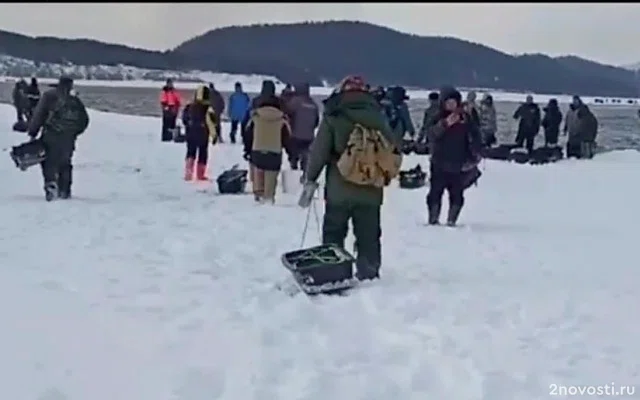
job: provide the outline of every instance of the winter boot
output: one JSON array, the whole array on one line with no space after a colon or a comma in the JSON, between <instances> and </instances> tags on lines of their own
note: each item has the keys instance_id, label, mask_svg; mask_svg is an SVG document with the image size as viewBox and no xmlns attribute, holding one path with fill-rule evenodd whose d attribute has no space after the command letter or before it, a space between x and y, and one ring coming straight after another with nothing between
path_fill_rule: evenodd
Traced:
<instances>
[{"instance_id":1,"label":"winter boot","mask_svg":"<svg viewBox=\"0 0 640 400\"><path fill-rule=\"evenodd\" d=\"M197 164L196 169L196 174L197 180L202 181L209 181L209 179L206 175L206 164Z\"/></svg>"},{"instance_id":2,"label":"winter boot","mask_svg":"<svg viewBox=\"0 0 640 400\"><path fill-rule=\"evenodd\" d=\"M193 178L195 159L193 158L187 158L185 162L184 180L187 181L191 181Z\"/></svg>"},{"instance_id":3,"label":"winter boot","mask_svg":"<svg viewBox=\"0 0 640 400\"><path fill-rule=\"evenodd\" d=\"M58 187L57 182L46 182L44 186L45 194L45 198L48 202L53 200L57 198L58 196Z\"/></svg>"},{"instance_id":4,"label":"winter boot","mask_svg":"<svg viewBox=\"0 0 640 400\"><path fill-rule=\"evenodd\" d=\"M460 213L462 208L462 206L458 205L450 205L448 212L447 223L448 226L455 226Z\"/></svg>"},{"instance_id":5,"label":"winter boot","mask_svg":"<svg viewBox=\"0 0 640 400\"><path fill-rule=\"evenodd\" d=\"M433 205L429 205L428 208L428 224L431 225L438 225L441 211L441 204L437 204Z\"/></svg>"}]
</instances>

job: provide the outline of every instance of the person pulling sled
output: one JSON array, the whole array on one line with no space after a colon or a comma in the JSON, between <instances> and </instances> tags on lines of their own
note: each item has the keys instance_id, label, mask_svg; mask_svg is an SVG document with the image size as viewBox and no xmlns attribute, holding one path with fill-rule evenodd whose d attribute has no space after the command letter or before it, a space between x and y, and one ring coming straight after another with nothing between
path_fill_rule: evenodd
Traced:
<instances>
[{"instance_id":1,"label":"person pulling sled","mask_svg":"<svg viewBox=\"0 0 640 400\"><path fill-rule=\"evenodd\" d=\"M317 186L316 182L322 170L326 169L325 199L326 203L322 227L322 244L335 244L343 249L350 222L352 222L356 249L356 277L360 280L378 279L381 262L381 210L384 188L399 174L402 157L400 150L402 138L391 129L374 96L366 90L364 81L359 76L347 76L340 84L338 90L326 100L323 117L315 140L312 145L306 175L305 192L312 192Z\"/></svg>"},{"instance_id":2,"label":"person pulling sled","mask_svg":"<svg viewBox=\"0 0 640 400\"><path fill-rule=\"evenodd\" d=\"M41 164L44 183L45 199L49 201L58 198L67 199L71 197L72 171L72 161L76 140L79 135L85 132L89 124L89 117L83 102L78 98L73 90L73 80L67 76L62 76L56 86L44 93L36 106L29 124L28 131L29 136L35 140L42 129L41 139L46 151L46 158Z\"/></svg>"},{"instance_id":3,"label":"person pulling sled","mask_svg":"<svg viewBox=\"0 0 640 400\"><path fill-rule=\"evenodd\" d=\"M219 133L216 128L217 124L216 122L218 117L210 104L210 95L208 86L201 86L196 90L193 101L185 106L182 116L182 120L186 133L186 153L184 177L184 181L192 181L195 167L196 180L201 181L208 181L209 179L206 173L208 158L208 149L209 141L215 143Z\"/></svg>"}]
</instances>

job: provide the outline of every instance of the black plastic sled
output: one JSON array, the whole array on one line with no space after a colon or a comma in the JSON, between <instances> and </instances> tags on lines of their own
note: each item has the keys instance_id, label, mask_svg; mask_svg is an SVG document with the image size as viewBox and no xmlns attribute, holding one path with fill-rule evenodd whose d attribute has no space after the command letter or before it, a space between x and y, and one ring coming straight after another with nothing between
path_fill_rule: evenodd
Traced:
<instances>
[{"instance_id":1,"label":"black plastic sled","mask_svg":"<svg viewBox=\"0 0 640 400\"><path fill-rule=\"evenodd\" d=\"M427 174L422 169L419 163L417 166L411 169L399 172L399 182L400 188L407 189L414 189L424 187L426 183Z\"/></svg>"},{"instance_id":2,"label":"black plastic sled","mask_svg":"<svg viewBox=\"0 0 640 400\"><path fill-rule=\"evenodd\" d=\"M303 292L308 295L329 294L339 294L355 286L357 282L353 276L353 265L356 259L344 249L332 244L327 244L294 251L283 254L281 258L283 266L291 272L295 281Z\"/></svg>"},{"instance_id":3,"label":"black plastic sled","mask_svg":"<svg viewBox=\"0 0 640 400\"><path fill-rule=\"evenodd\" d=\"M516 144L503 144L493 147L488 147L483 149L482 154L483 158L491 159L495 160L508 161L512 150L518 147Z\"/></svg>"},{"instance_id":4,"label":"black plastic sled","mask_svg":"<svg viewBox=\"0 0 640 400\"><path fill-rule=\"evenodd\" d=\"M245 192L246 186L248 179L248 170L239 169L237 164L230 169L225 171L219 175L216 181L218 186L218 190L220 194L240 194Z\"/></svg>"},{"instance_id":5,"label":"black plastic sled","mask_svg":"<svg viewBox=\"0 0 640 400\"><path fill-rule=\"evenodd\" d=\"M412 140L408 140L404 139L402 142L401 152L405 155L408 155L414 152L416 143Z\"/></svg>"},{"instance_id":6,"label":"black plastic sled","mask_svg":"<svg viewBox=\"0 0 640 400\"><path fill-rule=\"evenodd\" d=\"M416 142L414 146L414 153L418 155L426 155L430 154L429 146L428 143L423 141L424 142Z\"/></svg>"},{"instance_id":7,"label":"black plastic sled","mask_svg":"<svg viewBox=\"0 0 640 400\"><path fill-rule=\"evenodd\" d=\"M24 120L20 120L13 124L12 129L13 131L23 133L27 132L28 128L28 124L27 121Z\"/></svg>"},{"instance_id":8,"label":"black plastic sled","mask_svg":"<svg viewBox=\"0 0 640 400\"><path fill-rule=\"evenodd\" d=\"M24 171L33 166L41 163L46 157L46 152L45 147L42 141L38 139L27 142L17 146L12 147L10 154L10 156L18 169Z\"/></svg>"},{"instance_id":9,"label":"black plastic sled","mask_svg":"<svg viewBox=\"0 0 640 400\"><path fill-rule=\"evenodd\" d=\"M552 163L562 159L564 157L562 148L559 146L550 146L544 147L537 148L532 151L530 163L532 164L541 164Z\"/></svg>"},{"instance_id":10,"label":"black plastic sled","mask_svg":"<svg viewBox=\"0 0 640 400\"><path fill-rule=\"evenodd\" d=\"M509 160L519 164L525 164L530 162L531 158L531 157L527 150L523 149L516 148L511 151L509 155Z\"/></svg>"}]
</instances>

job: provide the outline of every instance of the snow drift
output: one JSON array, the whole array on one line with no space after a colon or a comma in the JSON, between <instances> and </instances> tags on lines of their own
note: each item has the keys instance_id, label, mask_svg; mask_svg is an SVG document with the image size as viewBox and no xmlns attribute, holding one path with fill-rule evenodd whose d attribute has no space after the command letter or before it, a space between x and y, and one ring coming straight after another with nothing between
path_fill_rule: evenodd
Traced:
<instances>
[{"instance_id":1,"label":"snow drift","mask_svg":"<svg viewBox=\"0 0 640 400\"><path fill-rule=\"evenodd\" d=\"M636 309L640 301L637 256L639 152L627 151L599 155L592 162L565 161L536 167L487 161L480 185L469 190L459 229L425 227L424 190L388 189L383 210L383 279L375 285L353 291L349 297L291 297L274 287L288 277L278 258L281 253L298 247L306 210L297 209L295 194L279 195L276 206L256 206L250 196L220 196L181 180L184 146L160 142L159 119L91 112L91 127L79 141L75 162L74 200L44 203L38 168L20 173L6 156L0 167L5 188L0 194L0 296L2 397L7 399L106 400L121 399L186 400L264 400L388 399L525 400L548 399L552 386L607 385L618 391L638 382L640 348ZM241 146L223 145L213 149L211 176L241 161ZM8 131L0 140L3 148L21 141L25 136ZM6 128L12 124L13 108L1 105L0 112ZM427 158L407 157L406 167L427 163Z\"/></svg>"}]
</instances>

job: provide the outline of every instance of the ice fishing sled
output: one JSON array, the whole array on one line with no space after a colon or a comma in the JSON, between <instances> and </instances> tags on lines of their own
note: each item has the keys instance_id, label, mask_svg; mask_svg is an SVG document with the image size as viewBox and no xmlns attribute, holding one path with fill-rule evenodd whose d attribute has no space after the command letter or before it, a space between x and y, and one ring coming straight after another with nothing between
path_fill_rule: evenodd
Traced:
<instances>
[{"instance_id":1,"label":"ice fishing sled","mask_svg":"<svg viewBox=\"0 0 640 400\"><path fill-rule=\"evenodd\" d=\"M17 146L13 146L10 155L17 168L24 171L33 166L41 163L46 157L46 152L45 147L42 141L38 139L27 142Z\"/></svg>"},{"instance_id":2,"label":"ice fishing sled","mask_svg":"<svg viewBox=\"0 0 640 400\"><path fill-rule=\"evenodd\" d=\"M559 146L546 146L544 147L540 147L533 150L531 156L530 164L543 164L555 162L562 159L564 157L562 148Z\"/></svg>"},{"instance_id":3,"label":"ice fishing sled","mask_svg":"<svg viewBox=\"0 0 640 400\"><path fill-rule=\"evenodd\" d=\"M529 163L530 159L530 155L526 149L518 148L512 149L509 155L509 160L519 164L524 164Z\"/></svg>"},{"instance_id":4,"label":"ice fishing sled","mask_svg":"<svg viewBox=\"0 0 640 400\"><path fill-rule=\"evenodd\" d=\"M404 189L414 189L424 187L426 183L427 173L423 171L419 163L417 166L411 169L402 171L399 172L399 186Z\"/></svg>"},{"instance_id":5,"label":"ice fishing sled","mask_svg":"<svg viewBox=\"0 0 640 400\"><path fill-rule=\"evenodd\" d=\"M23 120L20 120L13 124L12 129L13 131L18 132L24 133L27 132L28 128L28 124L27 121Z\"/></svg>"},{"instance_id":6,"label":"ice fishing sled","mask_svg":"<svg viewBox=\"0 0 640 400\"><path fill-rule=\"evenodd\" d=\"M240 194L245 192L247 182L248 170L240 169L238 167L238 163L230 169L225 171L217 177L216 181L218 186L218 190L220 194Z\"/></svg>"},{"instance_id":7,"label":"ice fishing sled","mask_svg":"<svg viewBox=\"0 0 640 400\"><path fill-rule=\"evenodd\" d=\"M416 142L414 146L414 153L418 155L428 155L429 153L429 147L427 142Z\"/></svg>"},{"instance_id":8,"label":"ice fishing sled","mask_svg":"<svg viewBox=\"0 0 640 400\"><path fill-rule=\"evenodd\" d=\"M408 155L415 151L415 141L411 140L403 139L401 147L401 151L404 155Z\"/></svg>"},{"instance_id":9,"label":"ice fishing sled","mask_svg":"<svg viewBox=\"0 0 640 400\"><path fill-rule=\"evenodd\" d=\"M518 147L516 144L502 144L500 145L483 149L482 154L484 158L496 160L508 161L512 150Z\"/></svg>"},{"instance_id":10,"label":"ice fishing sled","mask_svg":"<svg viewBox=\"0 0 640 400\"><path fill-rule=\"evenodd\" d=\"M309 295L328 294L338 294L355 286L357 281L353 278L353 265L356 259L343 248L332 244L326 244L289 252L282 255L282 263L291 273L296 283L303 292Z\"/></svg>"}]
</instances>

